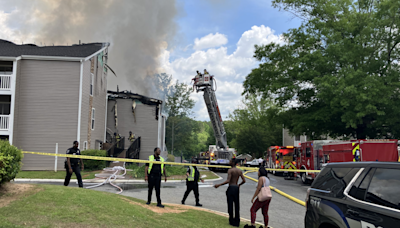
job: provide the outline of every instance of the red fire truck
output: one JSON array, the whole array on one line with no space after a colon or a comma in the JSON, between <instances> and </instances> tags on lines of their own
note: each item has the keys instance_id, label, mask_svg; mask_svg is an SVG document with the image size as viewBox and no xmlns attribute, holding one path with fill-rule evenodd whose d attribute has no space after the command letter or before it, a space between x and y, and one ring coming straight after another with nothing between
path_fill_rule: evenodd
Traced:
<instances>
[{"instance_id":1,"label":"red fire truck","mask_svg":"<svg viewBox=\"0 0 400 228\"><path fill-rule=\"evenodd\" d=\"M327 158L327 162L346 162L371 161L394 162L398 161L399 157L397 147L398 140L380 139L376 140L375 139L371 140L354 140L335 143L327 144L323 146L323 150L324 156Z\"/></svg>"},{"instance_id":2,"label":"red fire truck","mask_svg":"<svg viewBox=\"0 0 400 228\"><path fill-rule=\"evenodd\" d=\"M297 168L305 170L321 170L324 164L330 162L341 162L374 161L390 161L395 162L399 160L399 157L397 147L397 140L371 140L352 140L348 141L334 140L318 140L301 143L301 149L297 155ZM305 172L300 172L302 183L309 183L315 179L317 173Z\"/></svg>"},{"instance_id":3,"label":"red fire truck","mask_svg":"<svg viewBox=\"0 0 400 228\"><path fill-rule=\"evenodd\" d=\"M266 168L277 169L296 169L295 152L295 147L293 146L287 146L283 147L279 146L271 146L267 152L266 157ZM275 175L282 175L290 177L294 177L294 173L292 172L279 172L273 171L271 172Z\"/></svg>"},{"instance_id":4,"label":"red fire truck","mask_svg":"<svg viewBox=\"0 0 400 228\"><path fill-rule=\"evenodd\" d=\"M322 151L322 146L329 143L338 142L333 140L313 140L315 141L310 141L302 143L300 149L295 156L297 157L297 169L306 170L319 170L322 168L322 164L325 163L325 158ZM309 172L300 172L301 179L303 183L309 183L316 177L317 173Z\"/></svg>"}]
</instances>

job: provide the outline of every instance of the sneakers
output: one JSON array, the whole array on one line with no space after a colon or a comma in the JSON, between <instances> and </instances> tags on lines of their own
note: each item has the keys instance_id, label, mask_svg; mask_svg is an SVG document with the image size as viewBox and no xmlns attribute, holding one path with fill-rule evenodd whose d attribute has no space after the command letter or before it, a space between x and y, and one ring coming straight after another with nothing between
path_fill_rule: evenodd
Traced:
<instances>
[{"instance_id":1,"label":"sneakers","mask_svg":"<svg viewBox=\"0 0 400 228\"><path fill-rule=\"evenodd\" d=\"M202 204L198 203L197 202L195 206L202 207Z\"/></svg>"},{"instance_id":2,"label":"sneakers","mask_svg":"<svg viewBox=\"0 0 400 228\"><path fill-rule=\"evenodd\" d=\"M157 207L164 208L165 206L161 204L157 204Z\"/></svg>"},{"instance_id":3,"label":"sneakers","mask_svg":"<svg viewBox=\"0 0 400 228\"><path fill-rule=\"evenodd\" d=\"M150 204L149 200L148 202L146 202L147 205L151 205Z\"/></svg>"}]
</instances>

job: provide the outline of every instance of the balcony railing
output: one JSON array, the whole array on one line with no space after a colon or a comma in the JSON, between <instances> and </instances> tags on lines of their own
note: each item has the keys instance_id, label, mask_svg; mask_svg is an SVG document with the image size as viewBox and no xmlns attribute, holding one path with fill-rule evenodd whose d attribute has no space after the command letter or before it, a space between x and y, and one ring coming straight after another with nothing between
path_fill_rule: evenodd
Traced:
<instances>
[{"instance_id":1,"label":"balcony railing","mask_svg":"<svg viewBox=\"0 0 400 228\"><path fill-rule=\"evenodd\" d=\"M10 90L11 88L11 77L13 76L9 75L0 75L0 90Z\"/></svg>"},{"instance_id":2,"label":"balcony railing","mask_svg":"<svg viewBox=\"0 0 400 228\"><path fill-rule=\"evenodd\" d=\"M9 115L0 115L0 130L8 130L9 128Z\"/></svg>"}]
</instances>

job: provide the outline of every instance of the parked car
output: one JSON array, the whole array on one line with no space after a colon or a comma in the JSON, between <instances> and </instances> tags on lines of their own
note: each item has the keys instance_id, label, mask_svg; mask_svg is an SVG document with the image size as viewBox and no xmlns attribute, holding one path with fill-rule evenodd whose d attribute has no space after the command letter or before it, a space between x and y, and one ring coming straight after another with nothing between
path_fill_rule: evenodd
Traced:
<instances>
[{"instance_id":1,"label":"parked car","mask_svg":"<svg viewBox=\"0 0 400 228\"><path fill-rule=\"evenodd\" d=\"M260 159L254 159L251 161L246 162L245 166L248 167L258 167L260 165L259 160Z\"/></svg>"},{"instance_id":2,"label":"parked car","mask_svg":"<svg viewBox=\"0 0 400 228\"><path fill-rule=\"evenodd\" d=\"M399 227L400 219L400 163L384 162L347 162L345 163L331 163L325 166L315 180L308 191L306 201L307 209L305 219L305 228L384 228Z\"/></svg>"}]
</instances>

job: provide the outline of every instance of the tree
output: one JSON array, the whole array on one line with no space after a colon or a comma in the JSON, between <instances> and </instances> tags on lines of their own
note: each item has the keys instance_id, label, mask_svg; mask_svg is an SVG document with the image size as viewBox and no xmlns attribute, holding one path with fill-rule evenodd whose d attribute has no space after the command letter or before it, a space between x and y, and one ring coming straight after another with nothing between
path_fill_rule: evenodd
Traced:
<instances>
[{"instance_id":1,"label":"tree","mask_svg":"<svg viewBox=\"0 0 400 228\"><path fill-rule=\"evenodd\" d=\"M282 125L278 124L277 123L276 119L280 109L271 101L255 95L250 95L245 99L243 101L243 107L236 109L230 115L231 120L228 125L230 130L235 136L235 138L231 140L231 143L241 154L246 153L254 156L261 157L270 146L279 145L282 141Z\"/></svg>"},{"instance_id":2,"label":"tree","mask_svg":"<svg viewBox=\"0 0 400 228\"><path fill-rule=\"evenodd\" d=\"M166 104L168 106L169 110L169 116L189 116L193 113L191 111L193 108L195 103L193 99L190 98L191 90L189 86L187 84L183 83L179 83L179 81L177 81L173 88L172 93L171 95L167 95Z\"/></svg>"},{"instance_id":3,"label":"tree","mask_svg":"<svg viewBox=\"0 0 400 228\"><path fill-rule=\"evenodd\" d=\"M248 75L244 83L244 95L260 94L264 97L277 101L279 106L285 109L280 119L293 134L306 134L312 138L322 134L328 134L332 136L351 136L359 138L394 138L400 135L400 120L396 117L400 111L400 97L399 50L400 2L396 0L383 0L379 1L363 0L333 0L329 1L309 0L273 0L273 6L290 12L303 21L299 28L292 29L283 35L283 44L256 45L254 57L262 63Z\"/></svg>"},{"instance_id":4,"label":"tree","mask_svg":"<svg viewBox=\"0 0 400 228\"><path fill-rule=\"evenodd\" d=\"M193 153L194 149L194 145L197 145L197 137L196 133L199 131L199 127L196 121L189 118L189 117L194 106L194 101L190 97L190 87L184 83L180 83L177 81L174 85L171 93L167 95L166 104L168 111L169 116L167 120L166 127L166 143L167 147L171 152L176 151L185 151L185 153L189 154Z\"/></svg>"}]
</instances>

